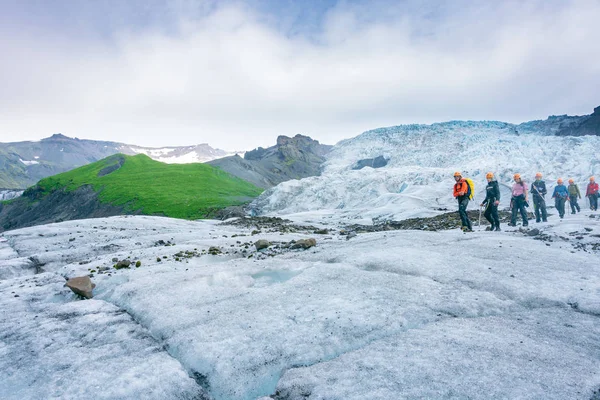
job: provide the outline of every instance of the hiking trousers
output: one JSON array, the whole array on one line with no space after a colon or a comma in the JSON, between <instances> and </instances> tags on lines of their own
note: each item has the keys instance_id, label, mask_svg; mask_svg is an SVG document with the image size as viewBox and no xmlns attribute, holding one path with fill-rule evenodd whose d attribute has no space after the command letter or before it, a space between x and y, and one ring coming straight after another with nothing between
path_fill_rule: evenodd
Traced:
<instances>
[{"instance_id":1,"label":"hiking trousers","mask_svg":"<svg viewBox=\"0 0 600 400\"><path fill-rule=\"evenodd\" d=\"M458 197L459 213L461 221L461 225L468 228L472 230L472 226L467 213L467 209L469 201L468 197L465 196L463 199L459 198Z\"/></svg>"},{"instance_id":2,"label":"hiking trousers","mask_svg":"<svg viewBox=\"0 0 600 400\"><path fill-rule=\"evenodd\" d=\"M517 213L520 212L523 222L523 226L528 226L528 221L527 214L525 208L525 200L524 196L513 197L513 202L511 219L511 223L514 227L516 225L517 217Z\"/></svg>"},{"instance_id":3,"label":"hiking trousers","mask_svg":"<svg viewBox=\"0 0 600 400\"><path fill-rule=\"evenodd\" d=\"M555 206L557 210L559 213L559 217L562 218L564 217L565 211L565 206L566 198L561 197L557 197L556 199L555 197Z\"/></svg>"},{"instance_id":4,"label":"hiking trousers","mask_svg":"<svg viewBox=\"0 0 600 400\"><path fill-rule=\"evenodd\" d=\"M589 195L590 209L593 211L597 210L598 206L598 193Z\"/></svg>"},{"instance_id":5,"label":"hiking trousers","mask_svg":"<svg viewBox=\"0 0 600 400\"><path fill-rule=\"evenodd\" d=\"M578 203L578 200L576 196L572 197L570 197L570 205L572 213L574 214L576 211L579 212L581 211L580 207Z\"/></svg>"},{"instance_id":6,"label":"hiking trousers","mask_svg":"<svg viewBox=\"0 0 600 400\"><path fill-rule=\"evenodd\" d=\"M492 229L496 227L499 227L500 224L498 214L498 206L493 204L493 202L489 202L486 207L484 214L484 216L488 221L491 225Z\"/></svg>"},{"instance_id":7,"label":"hiking trousers","mask_svg":"<svg viewBox=\"0 0 600 400\"><path fill-rule=\"evenodd\" d=\"M540 220L544 222L547 222L547 215L546 204L544 198L534 195L533 198L534 205L534 209L536 220L536 222L540 222Z\"/></svg>"}]
</instances>

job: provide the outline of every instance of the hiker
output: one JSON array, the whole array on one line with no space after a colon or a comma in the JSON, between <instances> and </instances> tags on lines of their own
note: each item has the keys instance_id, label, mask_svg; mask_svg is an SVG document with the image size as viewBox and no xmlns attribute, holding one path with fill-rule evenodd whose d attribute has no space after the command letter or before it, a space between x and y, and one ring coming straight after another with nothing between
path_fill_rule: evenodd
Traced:
<instances>
[{"instance_id":1,"label":"hiker","mask_svg":"<svg viewBox=\"0 0 600 400\"><path fill-rule=\"evenodd\" d=\"M590 204L590 208L592 211L596 211L598 206L599 189L599 185L595 181L595 180L594 176L593 176L589 178L589 184L587 185L586 196L589 200Z\"/></svg>"},{"instance_id":2,"label":"hiker","mask_svg":"<svg viewBox=\"0 0 600 400\"><path fill-rule=\"evenodd\" d=\"M545 196L547 193L547 191L545 183L542 179L542 175L539 171L535 176L535 180L532 184L530 190L533 195L534 210L537 224L541 221L547 222L547 213L545 200Z\"/></svg>"},{"instance_id":3,"label":"hiker","mask_svg":"<svg viewBox=\"0 0 600 400\"><path fill-rule=\"evenodd\" d=\"M528 226L528 222L527 213L525 209L528 205L528 192L527 187L521 178L520 174L516 173L513 177L515 182L512 188L512 192L511 207L512 211L511 220L510 226L516 226L517 214L519 211L523 220L522 226Z\"/></svg>"},{"instance_id":4,"label":"hiker","mask_svg":"<svg viewBox=\"0 0 600 400\"><path fill-rule=\"evenodd\" d=\"M457 199L459 207L459 213L461 220L461 229L465 232L472 232L472 226L467 213L467 207L469 202L470 188L468 182L462 176L460 172L454 172L455 183L453 190L453 196Z\"/></svg>"},{"instance_id":5,"label":"hiker","mask_svg":"<svg viewBox=\"0 0 600 400\"><path fill-rule=\"evenodd\" d=\"M557 181L557 186L555 186L554 191L552 196L555 200L555 206L558 212L561 219L564 217L565 211L565 203L569 198L569 193L567 189L563 184L563 179L559 178Z\"/></svg>"},{"instance_id":6,"label":"hiker","mask_svg":"<svg viewBox=\"0 0 600 400\"><path fill-rule=\"evenodd\" d=\"M578 201L581 197L580 191L577 184L575 184L573 179L569 179L569 183L568 190L571 210L572 210L571 214L576 214L576 211L579 212L581 211Z\"/></svg>"},{"instance_id":7,"label":"hiker","mask_svg":"<svg viewBox=\"0 0 600 400\"><path fill-rule=\"evenodd\" d=\"M498 182L494 178L493 172L489 172L485 175L488 182L486 189L486 197L480 206L485 207L484 217L487 219L491 226L485 229L487 231L500 231L500 223L498 215L498 207L500 200L500 192Z\"/></svg>"}]
</instances>

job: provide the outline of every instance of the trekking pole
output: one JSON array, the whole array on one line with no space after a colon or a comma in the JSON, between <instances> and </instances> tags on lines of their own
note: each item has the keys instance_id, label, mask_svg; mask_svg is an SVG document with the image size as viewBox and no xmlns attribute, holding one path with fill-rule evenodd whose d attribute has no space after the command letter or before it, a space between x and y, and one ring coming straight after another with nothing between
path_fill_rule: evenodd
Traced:
<instances>
[{"instance_id":1,"label":"trekking pole","mask_svg":"<svg viewBox=\"0 0 600 400\"><path fill-rule=\"evenodd\" d=\"M482 208L480 205L479 210L479 217L478 226L480 229L481 225L481 220Z\"/></svg>"}]
</instances>

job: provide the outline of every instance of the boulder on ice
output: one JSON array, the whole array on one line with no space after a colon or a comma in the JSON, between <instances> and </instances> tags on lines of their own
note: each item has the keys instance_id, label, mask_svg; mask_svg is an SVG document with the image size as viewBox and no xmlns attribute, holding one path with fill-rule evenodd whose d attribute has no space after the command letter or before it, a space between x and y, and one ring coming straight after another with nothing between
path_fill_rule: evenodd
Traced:
<instances>
[{"instance_id":1,"label":"boulder on ice","mask_svg":"<svg viewBox=\"0 0 600 400\"><path fill-rule=\"evenodd\" d=\"M92 292L96 285L92 282L88 276L83 276L79 277L72 278L67 281L66 286L70 288L73 292L87 299L94 297Z\"/></svg>"}]
</instances>

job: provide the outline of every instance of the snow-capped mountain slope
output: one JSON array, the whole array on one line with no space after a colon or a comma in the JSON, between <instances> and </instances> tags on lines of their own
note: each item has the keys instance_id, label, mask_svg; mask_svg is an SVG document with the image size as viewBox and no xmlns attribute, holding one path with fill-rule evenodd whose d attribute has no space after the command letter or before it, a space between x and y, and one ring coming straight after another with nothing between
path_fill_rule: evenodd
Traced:
<instances>
[{"instance_id":1,"label":"snow-capped mountain slope","mask_svg":"<svg viewBox=\"0 0 600 400\"><path fill-rule=\"evenodd\" d=\"M221 158L231 156L241 152L229 152L222 150L213 148L207 144L201 144L194 146L168 147L160 148L153 148L130 145L124 145L122 148L125 154L145 154L157 161L173 164L198 163L202 163Z\"/></svg>"},{"instance_id":2,"label":"snow-capped mountain slope","mask_svg":"<svg viewBox=\"0 0 600 400\"><path fill-rule=\"evenodd\" d=\"M460 171L476 182L475 204L484 199L485 175L489 170L495 173L503 192L501 207L508 207L513 174L519 172L529 184L537 171L543 173L551 191L558 177L574 178L583 189L590 175L600 174L600 136L552 136L556 131L565 125L565 117L554 117L544 121L537 121L516 125L500 122L464 122L458 121L428 125L410 125L376 129L337 144L328 155L321 176L283 183L263 194L254 204L256 213L278 213L285 214L316 210L328 210L345 217L390 218L394 219L437 214L443 208L456 207L452 197L453 171ZM388 161L384 167L376 169L368 167L358 170L353 170L359 160L374 158L384 156Z\"/></svg>"}]
</instances>

